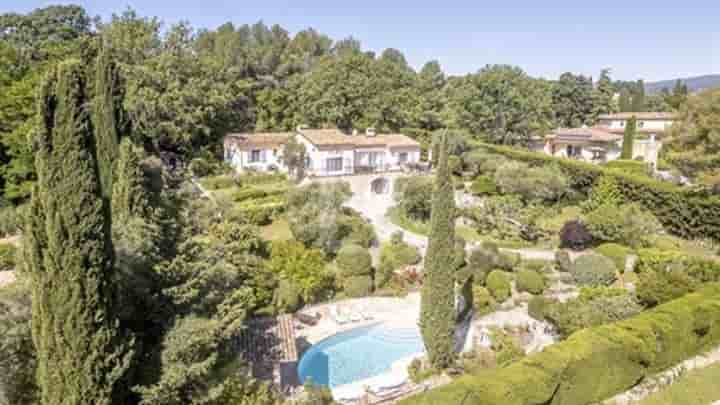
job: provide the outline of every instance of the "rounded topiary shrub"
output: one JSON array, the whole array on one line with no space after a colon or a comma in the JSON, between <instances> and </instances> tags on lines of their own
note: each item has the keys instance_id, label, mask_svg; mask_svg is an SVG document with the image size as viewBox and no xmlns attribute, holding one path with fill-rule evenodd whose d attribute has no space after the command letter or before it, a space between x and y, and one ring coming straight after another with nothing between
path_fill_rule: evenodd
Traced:
<instances>
[{"instance_id":1,"label":"rounded topiary shrub","mask_svg":"<svg viewBox=\"0 0 720 405\"><path fill-rule=\"evenodd\" d=\"M498 270L493 270L488 275L486 281L486 286L492 297L499 302L503 302L511 296L511 285L509 276L505 272Z\"/></svg>"},{"instance_id":2,"label":"rounded topiary shrub","mask_svg":"<svg viewBox=\"0 0 720 405\"><path fill-rule=\"evenodd\" d=\"M497 185L491 176L478 176L472 183L470 187L470 192L474 195L479 196L494 195L498 193Z\"/></svg>"},{"instance_id":3,"label":"rounded topiary shrub","mask_svg":"<svg viewBox=\"0 0 720 405\"><path fill-rule=\"evenodd\" d=\"M585 225L581 221L573 220L565 223L560 231L560 240L562 248L569 248L575 250L582 250L592 243L593 239L592 235Z\"/></svg>"},{"instance_id":4,"label":"rounded topiary shrub","mask_svg":"<svg viewBox=\"0 0 720 405\"><path fill-rule=\"evenodd\" d=\"M300 308L302 304L302 300L299 289L294 286L292 282L282 279L278 282L278 287L275 292L275 305L277 312L284 313L294 312Z\"/></svg>"},{"instance_id":5,"label":"rounded topiary shrub","mask_svg":"<svg viewBox=\"0 0 720 405\"><path fill-rule=\"evenodd\" d=\"M369 295L372 291L372 280L370 276L365 275L363 276L351 276L346 278L343 282L343 288L346 295L353 298L362 297Z\"/></svg>"},{"instance_id":6,"label":"rounded topiary shrub","mask_svg":"<svg viewBox=\"0 0 720 405\"><path fill-rule=\"evenodd\" d=\"M568 251L562 250L558 250L555 254L555 260L559 270L563 272L568 272L570 269L571 261L570 256Z\"/></svg>"},{"instance_id":7,"label":"rounded topiary shrub","mask_svg":"<svg viewBox=\"0 0 720 405\"><path fill-rule=\"evenodd\" d=\"M593 286L610 285L616 278L616 266L612 260L604 256L596 254L587 254L579 257L570 265L570 272L573 276L575 282L581 285Z\"/></svg>"},{"instance_id":8,"label":"rounded topiary shrub","mask_svg":"<svg viewBox=\"0 0 720 405\"><path fill-rule=\"evenodd\" d=\"M338 252L336 258L336 265L340 275L344 277L359 276L369 276L372 272L372 257L367 249L355 244L345 244Z\"/></svg>"},{"instance_id":9,"label":"rounded topiary shrub","mask_svg":"<svg viewBox=\"0 0 720 405\"><path fill-rule=\"evenodd\" d=\"M472 287L473 307L477 315L484 315L493 312L497 303L490 293L487 288L474 284Z\"/></svg>"},{"instance_id":10,"label":"rounded topiary shrub","mask_svg":"<svg viewBox=\"0 0 720 405\"><path fill-rule=\"evenodd\" d=\"M543 277L537 272L532 270L527 269L523 269L518 272L516 279L516 287L518 291L524 292L528 292L532 294L541 294L545 287L545 281Z\"/></svg>"},{"instance_id":11,"label":"rounded topiary shrub","mask_svg":"<svg viewBox=\"0 0 720 405\"><path fill-rule=\"evenodd\" d=\"M532 297L528 303L528 314L533 318L541 321L545 320L545 316L547 312L548 308L552 303L552 300L543 296L538 295Z\"/></svg>"},{"instance_id":12,"label":"rounded topiary shrub","mask_svg":"<svg viewBox=\"0 0 720 405\"><path fill-rule=\"evenodd\" d=\"M632 249L622 245L614 243L606 243L601 245L594 249L598 253L602 255L611 259L615 263L616 267L620 272L624 272L628 255L632 253Z\"/></svg>"}]
</instances>

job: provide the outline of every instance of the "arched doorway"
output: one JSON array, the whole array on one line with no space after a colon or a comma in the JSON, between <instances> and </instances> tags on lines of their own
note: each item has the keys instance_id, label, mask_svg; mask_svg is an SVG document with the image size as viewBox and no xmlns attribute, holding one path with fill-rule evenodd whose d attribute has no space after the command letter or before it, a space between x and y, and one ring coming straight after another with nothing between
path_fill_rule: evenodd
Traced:
<instances>
[{"instance_id":1,"label":"arched doorway","mask_svg":"<svg viewBox=\"0 0 720 405\"><path fill-rule=\"evenodd\" d=\"M384 177L379 177L371 181L371 189L372 193L377 194L387 194L389 191L389 187L390 183L388 179Z\"/></svg>"}]
</instances>

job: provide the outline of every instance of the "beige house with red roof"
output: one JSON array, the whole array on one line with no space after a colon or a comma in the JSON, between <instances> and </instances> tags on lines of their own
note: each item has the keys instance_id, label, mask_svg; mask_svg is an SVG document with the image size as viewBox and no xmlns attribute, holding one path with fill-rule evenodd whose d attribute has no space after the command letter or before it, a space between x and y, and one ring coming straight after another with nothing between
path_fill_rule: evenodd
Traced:
<instances>
[{"instance_id":1,"label":"beige house with red roof","mask_svg":"<svg viewBox=\"0 0 720 405\"><path fill-rule=\"evenodd\" d=\"M239 171L248 170L288 170L282 163L281 158L285 143L292 137L305 146L306 154L306 173L315 176L333 176L394 171L401 170L409 165L420 163L420 143L402 134L378 134L371 128L363 133L346 134L337 129L310 129L299 126L296 131L291 133L263 133L229 134L224 139L225 160Z\"/></svg>"},{"instance_id":2,"label":"beige house with red roof","mask_svg":"<svg viewBox=\"0 0 720 405\"><path fill-rule=\"evenodd\" d=\"M622 113L599 115L597 126L577 128L559 128L545 136L542 151L553 156L566 157L598 163L619 159L622 149L622 141L627 121L634 117L636 118L636 134L633 146L633 159L641 159L654 165L656 165L659 151L662 146L662 138L677 118L674 113L662 112L628 112Z\"/></svg>"}]
</instances>

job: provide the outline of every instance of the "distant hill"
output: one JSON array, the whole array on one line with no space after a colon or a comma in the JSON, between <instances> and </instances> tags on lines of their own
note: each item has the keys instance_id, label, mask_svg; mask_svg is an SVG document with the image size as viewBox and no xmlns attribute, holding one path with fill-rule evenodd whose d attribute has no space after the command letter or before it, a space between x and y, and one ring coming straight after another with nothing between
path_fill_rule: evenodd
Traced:
<instances>
[{"instance_id":1,"label":"distant hill","mask_svg":"<svg viewBox=\"0 0 720 405\"><path fill-rule=\"evenodd\" d=\"M706 89L720 87L720 74L712 74L710 75L706 75L679 79L683 82L686 83L689 91L694 92L700 91ZM673 80L668 80L646 83L646 92L651 94L659 92L665 88L672 90L677 79L671 79Z\"/></svg>"}]
</instances>

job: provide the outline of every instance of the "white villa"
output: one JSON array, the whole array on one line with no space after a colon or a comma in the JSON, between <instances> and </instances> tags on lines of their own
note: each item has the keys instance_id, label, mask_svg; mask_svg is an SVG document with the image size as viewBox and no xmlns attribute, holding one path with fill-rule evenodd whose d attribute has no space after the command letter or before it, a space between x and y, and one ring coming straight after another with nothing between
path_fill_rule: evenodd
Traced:
<instances>
[{"instance_id":1,"label":"white villa","mask_svg":"<svg viewBox=\"0 0 720 405\"><path fill-rule=\"evenodd\" d=\"M333 176L380 172L397 171L420 162L420 143L402 134L377 134L371 127L363 133L346 134L337 129L309 129L299 126L295 132L275 133L248 133L228 134L224 140L224 159L239 171L248 170L266 171L271 170L287 171L281 160L285 143L292 137L305 146L306 154L306 174L313 176Z\"/></svg>"},{"instance_id":2,"label":"white villa","mask_svg":"<svg viewBox=\"0 0 720 405\"><path fill-rule=\"evenodd\" d=\"M641 158L645 161L655 165L657 161L658 153L662 145L662 137L677 119L675 113L661 112L628 112L622 113L600 115L596 126L592 127L572 128L559 128L546 136L542 145L538 145L537 149L554 156L565 157L600 163L618 159L621 153L623 136L628 120L634 116L636 120L636 136L633 146L633 159Z\"/></svg>"}]
</instances>

